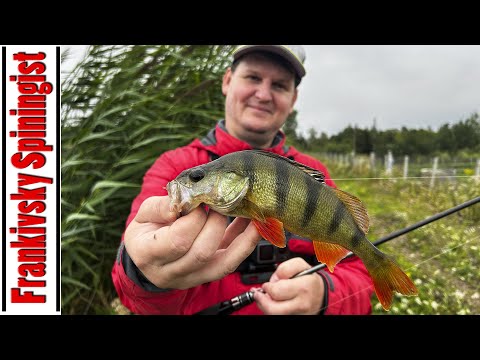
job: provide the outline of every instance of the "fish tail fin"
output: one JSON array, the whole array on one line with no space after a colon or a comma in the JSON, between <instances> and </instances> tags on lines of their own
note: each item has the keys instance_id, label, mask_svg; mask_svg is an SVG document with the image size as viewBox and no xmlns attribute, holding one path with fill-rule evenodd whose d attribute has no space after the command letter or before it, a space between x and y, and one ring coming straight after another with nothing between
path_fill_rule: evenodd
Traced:
<instances>
[{"instance_id":1,"label":"fish tail fin","mask_svg":"<svg viewBox=\"0 0 480 360\"><path fill-rule=\"evenodd\" d=\"M404 295L410 296L417 295L418 291L413 282L394 261L385 255L379 264L369 271L373 281L375 292L383 308L387 311L390 309L393 298L393 292L395 291Z\"/></svg>"}]
</instances>

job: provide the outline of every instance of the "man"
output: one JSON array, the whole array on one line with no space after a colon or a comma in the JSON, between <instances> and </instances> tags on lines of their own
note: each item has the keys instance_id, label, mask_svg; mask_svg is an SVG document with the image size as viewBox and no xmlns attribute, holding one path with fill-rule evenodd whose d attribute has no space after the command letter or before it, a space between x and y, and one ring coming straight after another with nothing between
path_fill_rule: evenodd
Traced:
<instances>
[{"instance_id":1,"label":"man","mask_svg":"<svg viewBox=\"0 0 480 360\"><path fill-rule=\"evenodd\" d=\"M230 223L228 218L211 210L207 212L201 206L177 220L177 214L169 211L169 200L164 186L183 170L202 164L229 153L249 149L262 149L285 156L325 173L327 186L335 186L325 166L315 159L285 145L285 134L280 130L294 107L298 92L297 86L305 74L304 64L305 56L304 49L297 45L242 45L235 50L232 66L225 71L221 90L225 96L225 116L204 139L197 139L188 145L162 154L146 173L141 191L133 202L125 233L112 272L113 281L121 300L132 312L140 314L193 314L259 286L264 290L254 292L255 302L239 310L235 314L371 314L370 297L373 291L371 280L362 262L355 256L337 264L334 274L324 271L291 279L296 274L311 267L315 258L311 241L288 233L287 249L283 252L263 241L249 219L237 218Z\"/></svg>"}]
</instances>

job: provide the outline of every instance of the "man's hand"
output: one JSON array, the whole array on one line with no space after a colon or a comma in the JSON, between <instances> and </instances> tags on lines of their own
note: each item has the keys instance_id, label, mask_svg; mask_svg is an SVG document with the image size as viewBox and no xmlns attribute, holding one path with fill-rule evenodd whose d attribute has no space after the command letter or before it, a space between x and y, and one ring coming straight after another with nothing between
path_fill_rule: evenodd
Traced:
<instances>
[{"instance_id":1,"label":"man's hand","mask_svg":"<svg viewBox=\"0 0 480 360\"><path fill-rule=\"evenodd\" d=\"M135 217L126 229L124 240L127 251L132 260L147 279L159 288L187 289L201 284L219 279L233 272L238 266L254 249L261 237L249 219L237 218L228 226L227 217L211 210L207 213L201 206L197 208L189 214L177 219L177 214L169 210L170 200L168 196L153 196L144 201Z\"/></svg>"},{"instance_id":2,"label":"man's hand","mask_svg":"<svg viewBox=\"0 0 480 360\"><path fill-rule=\"evenodd\" d=\"M254 298L258 306L265 314L272 315L302 314L309 315L318 314L323 306L324 288L324 283L319 274L315 273L301 276L297 278L291 279L296 274L311 267L308 263L301 258L297 257L281 263L271 277L270 281L261 285L264 292L258 291L254 291Z\"/></svg>"}]
</instances>

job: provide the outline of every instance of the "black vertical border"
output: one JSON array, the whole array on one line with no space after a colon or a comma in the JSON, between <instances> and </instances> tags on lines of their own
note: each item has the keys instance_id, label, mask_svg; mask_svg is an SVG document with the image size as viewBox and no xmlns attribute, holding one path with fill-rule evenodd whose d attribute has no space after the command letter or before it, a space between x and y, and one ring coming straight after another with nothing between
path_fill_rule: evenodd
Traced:
<instances>
[{"instance_id":1,"label":"black vertical border","mask_svg":"<svg viewBox=\"0 0 480 360\"><path fill-rule=\"evenodd\" d=\"M6 204L7 200L6 195L6 128L6 47L2 47L2 135L2 172L3 176L2 185L2 256L2 312L6 312Z\"/></svg>"},{"instance_id":2,"label":"black vertical border","mask_svg":"<svg viewBox=\"0 0 480 360\"><path fill-rule=\"evenodd\" d=\"M56 252L56 311L61 312L61 173L60 169L61 143L61 83L60 79L61 77L61 57L60 46L56 46L56 100L57 104L56 113L56 241L57 245Z\"/></svg>"}]
</instances>

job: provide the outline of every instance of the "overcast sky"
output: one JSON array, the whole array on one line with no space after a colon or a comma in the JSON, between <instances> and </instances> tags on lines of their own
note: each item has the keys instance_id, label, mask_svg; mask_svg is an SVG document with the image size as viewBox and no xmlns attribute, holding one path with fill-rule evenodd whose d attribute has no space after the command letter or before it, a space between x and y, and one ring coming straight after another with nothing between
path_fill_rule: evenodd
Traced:
<instances>
[{"instance_id":1,"label":"overcast sky","mask_svg":"<svg viewBox=\"0 0 480 360\"><path fill-rule=\"evenodd\" d=\"M313 127L319 132L323 131L330 135L338 132L349 125L370 129L375 118L377 129L381 130L404 127L413 128L425 128L429 126L434 130L446 123L452 124L469 117L473 112L480 112L480 46L440 45L307 45L305 47L307 55L305 64L307 73L299 88L300 93L297 102L298 119L299 127L303 130Z\"/></svg>"},{"instance_id":2,"label":"overcast sky","mask_svg":"<svg viewBox=\"0 0 480 360\"><path fill-rule=\"evenodd\" d=\"M299 96L296 106L298 113L298 129L306 134L308 129L315 128L317 133L324 132L329 135L336 134L349 125L364 128L370 128L376 119L376 126L378 130L408 128L431 128L435 130L446 122L451 124L465 119L475 112L480 113L480 45L305 45L307 74L299 87ZM85 52L85 47L77 45L63 45L73 49L72 61L63 68L70 69L72 63L81 59Z\"/></svg>"}]
</instances>

